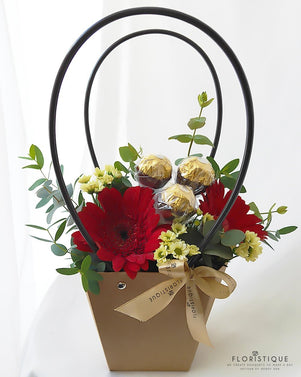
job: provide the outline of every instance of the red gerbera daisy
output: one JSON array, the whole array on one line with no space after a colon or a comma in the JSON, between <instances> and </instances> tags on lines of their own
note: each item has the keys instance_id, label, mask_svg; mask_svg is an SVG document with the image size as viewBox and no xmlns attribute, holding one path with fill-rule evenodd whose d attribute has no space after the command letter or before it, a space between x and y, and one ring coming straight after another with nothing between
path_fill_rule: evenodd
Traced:
<instances>
[{"instance_id":1,"label":"red gerbera daisy","mask_svg":"<svg viewBox=\"0 0 301 377\"><path fill-rule=\"evenodd\" d=\"M137 186L128 188L123 195L114 188L105 188L97 195L102 208L92 203L88 203L78 215L89 233L99 248L97 252L98 257L103 261L112 261L113 271L119 271L124 268L130 278L134 279L140 268L146 271L148 268L148 260L153 260L153 253L155 249L159 247L159 236L166 226L157 226L159 221L160 216L155 213L153 197L153 193L151 189ZM72 234L74 242L81 251L92 251L79 231Z\"/></svg>"},{"instance_id":2,"label":"red gerbera daisy","mask_svg":"<svg viewBox=\"0 0 301 377\"><path fill-rule=\"evenodd\" d=\"M248 214L250 208L239 195L223 223L224 232L233 229L237 229L245 232L248 230L256 233L260 239L265 239L267 236L267 232L263 230L263 226L260 223L262 220L253 214ZM232 191L228 191L225 196L224 185L220 181L216 181L214 184L207 188L206 192L202 194L204 200L200 200L200 204L199 208L203 211L204 214L209 213L216 219L222 211L230 196Z\"/></svg>"}]
</instances>

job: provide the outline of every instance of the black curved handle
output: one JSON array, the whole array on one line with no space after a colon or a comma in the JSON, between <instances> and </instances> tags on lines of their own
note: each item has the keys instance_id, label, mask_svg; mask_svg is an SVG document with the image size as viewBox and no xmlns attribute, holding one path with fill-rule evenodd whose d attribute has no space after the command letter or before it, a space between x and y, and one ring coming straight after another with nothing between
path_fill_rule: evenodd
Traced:
<instances>
[{"instance_id":1,"label":"black curved handle","mask_svg":"<svg viewBox=\"0 0 301 377\"><path fill-rule=\"evenodd\" d=\"M136 15L160 15L168 17L175 18L194 26L202 31L215 41L218 46L222 49L230 61L236 73L242 89L246 112L246 124L247 128L244 155L242 161L240 172L235 186L229 199L214 226L204 240L201 250L204 249L227 215L235 201L239 193L245 177L251 156L254 132L254 116L252 98L248 82L241 65L235 54L222 37L206 24L194 17L178 11L170 9L157 7L139 7L120 11L112 14L95 23L77 40L64 59L61 65L55 80L50 103L49 120L49 132L51 152L54 168L63 198L64 198L66 205L78 228L93 251L97 251L97 246L83 225L73 205L68 193L60 168L56 139L56 114L59 95L62 83L69 66L77 52L88 39L96 32L110 23L123 18ZM198 255L192 257L189 264L192 265L197 261Z\"/></svg>"}]
</instances>

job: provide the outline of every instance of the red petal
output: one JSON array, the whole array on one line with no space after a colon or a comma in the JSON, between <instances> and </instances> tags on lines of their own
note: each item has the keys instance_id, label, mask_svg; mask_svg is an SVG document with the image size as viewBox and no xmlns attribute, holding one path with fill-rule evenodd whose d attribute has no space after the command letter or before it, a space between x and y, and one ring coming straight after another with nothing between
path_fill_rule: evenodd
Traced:
<instances>
[{"instance_id":1,"label":"red petal","mask_svg":"<svg viewBox=\"0 0 301 377\"><path fill-rule=\"evenodd\" d=\"M112 260L112 264L113 270L117 272L121 270L123 267L125 263L126 262L124 257L120 255L116 255Z\"/></svg>"},{"instance_id":2,"label":"red petal","mask_svg":"<svg viewBox=\"0 0 301 377\"><path fill-rule=\"evenodd\" d=\"M102 247L97 251L97 255L99 258L100 259L104 261L112 261L113 257L114 259L114 254L103 247Z\"/></svg>"},{"instance_id":3,"label":"red petal","mask_svg":"<svg viewBox=\"0 0 301 377\"><path fill-rule=\"evenodd\" d=\"M124 270L131 279L135 279L135 278L137 274L138 273L133 271L129 270L125 265Z\"/></svg>"},{"instance_id":4,"label":"red petal","mask_svg":"<svg viewBox=\"0 0 301 377\"><path fill-rule=\"evenodd\" d=\"M117 218L120 214L120 213L122 205L122 196L120 192L117 189L113 188L104 188L98 195L98 199L101 205L104 210L111 218L116 216Z\"/></svg>"}]
</instances>

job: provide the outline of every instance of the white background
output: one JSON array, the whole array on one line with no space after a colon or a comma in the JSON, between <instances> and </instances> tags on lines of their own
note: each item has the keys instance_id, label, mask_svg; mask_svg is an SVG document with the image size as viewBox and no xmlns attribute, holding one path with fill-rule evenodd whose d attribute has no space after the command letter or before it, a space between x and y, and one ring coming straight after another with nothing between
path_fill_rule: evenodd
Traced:
<instances>
[{"instance_id":1,"label":"white background","mask_svg":"<svg viewBox=\"0 0 301 377\"><path fill-rule=\"evenodd\" d=\"M54 257L46 244L30 241L23 224L41 222L43 217L33 210L36 201L25 190L36 177L32 174L21 170L22 163L15 156L25 154L31 142L39 145L49 160L47 123L50 93L59 64L72 44L84 30L103 16L128 7L148 5L174 8L197 17L215 29L228 43L241 61L249 81L254 100L256 133L251 163L245 183L248 190L245 201L254 201L264 210L275 202L289 207L289 214L275 218L275 228L290 225L300 225L299 177L300 123L300 3L294 0L280 1L171 1L45 1L4 1L13 67L8 65L6 78L12 76L15 80L14 86L5 86L5 80L1 81L3 101L15 90L20 99L10 108L3 106L4 119L10 119L11 126L6 125L1 152L3 168L9 175L3 177L1 197L11 195L14 200L7 199L1 221L4 260L6 264L1 291L4 300L3 329L13 352L8 352L7 342L0 342L0 354L7 355L2 363L3 376L16 376L95 376L108 374L85 297L76 277L57 277L55 268L67 264L65 260ZM198 113L197 94L204 89L214 97L214 89L208 70L197 54L181 42L165 36L147 37L131 41L111 54L104 64L93 92L94 108L92 114L96 148L100 162L111 163L116 159L118 146L130 142L137 146L143 145L145 152L164 153L172 159L186 152L186 148L174 141L166 141L169 135L185 132L186 121ZM237 280L239 286L228 300L216 302L207 327L216 349L209 350L200 345L192 371L185 375L227 376L263 375L296 376L301 372L300 350L300 295L299 291L300 234L299 230L275 245L275 251L266 248L256 263L234 260L227 272ZM124 34L142 28L165 27L184 33L202 45L212 59L221 78L225 109L222 138L216 158L222 164L242 154L245 131L244 109L239 85L230 65L216 45L201 33L180 22L156 16L128 19L108 27L99 37L95 37L74 62L62 94L62 105L59 110L59 149L67 180L93 169L84 142L81 106L81 94L94 63L105 47ZM263 355L287 355L293 366L270 372L244 372L235 367L226 367L233 355L248 355L254 350ZM206 111L208 137L213 133L216 105ZM18 270L11 267L15 254ZM6 232L8 221L15 225Z\"/></svg>"}]
</instances>

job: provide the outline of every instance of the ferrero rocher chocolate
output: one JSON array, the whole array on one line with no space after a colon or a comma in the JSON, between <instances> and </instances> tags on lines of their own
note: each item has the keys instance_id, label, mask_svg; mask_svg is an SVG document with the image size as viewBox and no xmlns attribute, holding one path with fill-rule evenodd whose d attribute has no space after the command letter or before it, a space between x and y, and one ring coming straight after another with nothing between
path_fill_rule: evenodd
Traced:
<instances>
[{"instance_id":1,"label":"ferrero rocher chocolate","mask_svg":"<svg viewBox=\"0 0 301 377\"><path fill-rule=\"evenodd\" d=\"M206 162L202 161L197 157L189 157L182 161L178 168L176 181L181 184L190 186L195 193L202 191L203 188L212 184L215 178L215 174L213 169L210 163L206 161Z\"/></svg>"},{"instance_id":2,"label":"ferrero rocher chocolate","mask_svg":"<svg viewBox=\"0 0 301 377\"><path fill-rule=\"evenodd\" d=\"M179 217L192 215L195 212L196 198L192 190L189 186L186 186L178 184L174 184L169 187L163 190L160 194L160 207L163 209L170 209L172 216L176 218Z\"/></svg>"},{"instance_id":3,"label":"ferrero rocher chocolate","mask_svg":"<svg viewBox=\"0 0 301 377\"><path fill-rule=\"evenodd\" d=\"M169 160L163 156L149 155L142 158L137 168L137 179L141 185L150 187L156 189L163 187L170 179L172 174L172 166Z\"/></svg>"}]
</instances>

